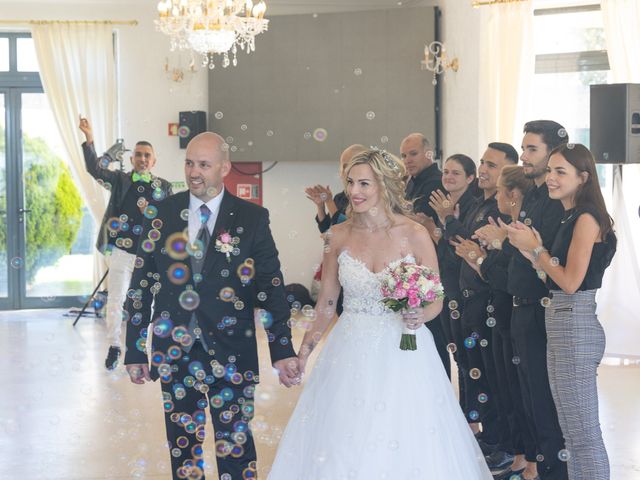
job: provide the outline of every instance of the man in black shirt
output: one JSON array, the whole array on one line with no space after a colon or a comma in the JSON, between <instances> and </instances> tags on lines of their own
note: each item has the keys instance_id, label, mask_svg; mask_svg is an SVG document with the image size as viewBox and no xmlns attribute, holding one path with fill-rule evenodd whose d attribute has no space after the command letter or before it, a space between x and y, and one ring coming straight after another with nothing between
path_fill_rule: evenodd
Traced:
<instances>
[{"instance_id":1,"label":"man in black shirt","mask_svg":"<svg viewBox=\"0 0 640 480\"><path fill-rule=\"evenodd\" d=\"M442 174L437 165L433 160L433 151L427 139L420 133L409 134L401 143L400 152L402 160L410 177L406 186L405 197L409 200L414 201L414 213L423 214L435 221L437 220L437 214L429 205L429 199L432 192L439 189L443 191L442 180ZM436 321L426 323L433 336L436 347L446 372L449 377L451 376L450 356L447 347L447 341L441 323Z\"/></svg>"},{"instance_id":2,"label":"man in black shirt","mask_svg":"<svg viewBox=\"0 0 640 480\"><path fill-rule=\"evenodd\" d=\"M567 480L567 464L559 459L558 453L564 449L564 441L549 385L546 356L545 300L548 296L543 274L538 274L529 261L503 238L502 248L511 256L508 267L507 292L513 296L513 310L511 322L511 332L514 350L514 363L517 367L525 413L530 430L534 435L537 448L538 471L544 480ZM557 146L568 141L566 130L556 122L544 120L525 123L521 158L526 176L535 182L535 187L525 195L520 214L520 221L535 228L541 235L545 247L550 248L558 231L564 211L560 201L550 199L545 181L550 152Z\"/></svg>"},{"instance_id":3,"label":"man in black shirt","mask_svg":"<svg viewBox=\"0 0 640 480\"><path fill-rule=\"evenodd\" d=\"M460 287L464 304L461 322L470 376L472 380L465 392L467 396L467 416L469 420L482 422L483 428L481 439L492 451L484 450L491 456L486 458L491 469L501 469L512 462L512 446L508 421L504 412L499 409L498 398L500 387L493 352L493 325L487 322L487 310L491 294L491 287L483 277L465 261L460 267ZM444 240L457 247L461 239L471 239L472 234L480 227L487 224L489 217L497 218L499 211L495 197L498 179L504 166L518 163L518 154L514 147L506 143L494 142L489 144L481 159L478 170L479 188L483 191L483 195L469 211L463 223L456 218L456 208L440 193L432 194L432 204L437 206L439 215L444 217ZM479 265L481 257L473 258Z\"/></svg>"},{"instance_id":4,"label":"man in black shirt","mask_svg":"<svg viewBox=\"0 0 640 480\"><path fill-rule=\"evenodd\" d=\"M141 141L136 144L131 161L134 170L130 173L108 170L109 163L103 164L97 155L94 147L92 127L87 119L81 117L79 127L84 134L86 140L82 146L87 172L112 193L101 224L96 245L99 251L109 257L108 296L106 311L107 335L110 346L105 361L106 369L111 370L116 367L121 353L121 328L125 313L123 306L133 271L143 223L145 219L153 219L157 212L155 204L172 194L170 183L149 173L156 161L154 149L149 142Z\"/></svg>"}]
</instances>

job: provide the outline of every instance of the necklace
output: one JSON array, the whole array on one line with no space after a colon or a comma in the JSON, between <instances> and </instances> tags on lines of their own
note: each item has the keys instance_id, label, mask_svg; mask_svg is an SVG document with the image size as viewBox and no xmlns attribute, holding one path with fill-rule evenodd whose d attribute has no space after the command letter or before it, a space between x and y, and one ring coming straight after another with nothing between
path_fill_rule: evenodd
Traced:
<instances>
[{"instance_id":1,"label":"necklace","mask_svg":"<svg viewBox=\"0 0 640 480\"><path fill-rule=\"evenodd\" d=\"M571 212L568 217L564 218L561 220L561 224L563 224L570 220L574 215L576 211L574 210L576 209L572 209Z\"/></svg>"}]
</instances>

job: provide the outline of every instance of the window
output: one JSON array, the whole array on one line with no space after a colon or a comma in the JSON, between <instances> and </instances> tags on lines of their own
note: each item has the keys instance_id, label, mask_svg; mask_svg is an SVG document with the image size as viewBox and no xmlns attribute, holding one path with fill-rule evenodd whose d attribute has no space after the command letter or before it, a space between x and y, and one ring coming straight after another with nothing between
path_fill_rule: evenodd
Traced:
<instances>
[{"instance_id":1,"label":"window","mask_svg":"<svg viewBox=\"0 0 640 480\"><path fill-rule=\"evenodd\" d=\"M533 86L533 118L554 119L566 127L571 142L589 145L590 97L590 85L611 83L611 75L606 47L602 14L599 4L571 5L558 6L557 0L553 3L549 0L538 0L535 4L538 8L534 12L534 33L536 52L536 62ZM612 182L612 167L608 165L598 165L598 173L601 186L607 199L611 196Z\"/></svg>"}]
</instances>

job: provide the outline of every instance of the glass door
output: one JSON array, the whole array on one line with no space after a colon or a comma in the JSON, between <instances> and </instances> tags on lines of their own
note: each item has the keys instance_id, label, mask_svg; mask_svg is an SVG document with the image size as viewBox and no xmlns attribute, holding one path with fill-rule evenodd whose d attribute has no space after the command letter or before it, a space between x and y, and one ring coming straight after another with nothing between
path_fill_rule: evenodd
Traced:
<instances>
[{"instance_id":1,"label":"glass door","mask_svg":"<svg viewBox=\"0 0 640 480\"><path fill-rule=\"evenodd\" d=\"M5 102L6 92L0 90L0 309L5 309L9 307L9 270L7 216L7 188L6 147L7 143L6 126L6 113Z\"/></svg>"}]
</instances>

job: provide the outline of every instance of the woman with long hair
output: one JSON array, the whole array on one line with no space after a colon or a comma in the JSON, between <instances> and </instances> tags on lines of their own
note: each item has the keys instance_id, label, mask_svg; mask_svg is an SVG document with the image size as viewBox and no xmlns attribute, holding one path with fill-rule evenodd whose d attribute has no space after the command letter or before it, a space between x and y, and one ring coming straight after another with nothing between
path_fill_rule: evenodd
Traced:
<instances>
[{"instance_id":1,"label":"woman with long hair","mask_svg":"<svg viewBox=\"0 0 640 480\"><path fill-rule=\"evenodd\" d=\"M330 332L284 433L269 476L270 480L310 480L352 478L408 478L422 480L439 478L491 480L492 476L460 410L429 330L420 326L440 314L443 300L437 300L423 307L395 313L383 304L382 283L389 272L403 263L422 265L437 273L438 265L434 247L425 228L410 218L411 204L404 199L404 165L385 151L372 149L355 156L345 170L344 181L349 203L347 221L331 227L324 246L324 270L315 316L303 339L299 354L299 369L304 371L309 356L323 337L335 314L335 303L341 285L344 290L344 311ZM400 350L400 339L405 326L416 331L417 350Z\"/></svg>"},{"instance_id":2,"label":"woman with long hair","mask_svg":"<svg viewBox=\"0 0 640 480\"><path fill-rule=\"evenodd\" d=\"M545 321L548 339L547 358L550 385L567 449L558 452L559 458L568 462L569 479L609 480L610 476L609 462L602 436L599 420L596 375L605 347L605 333L596 315L595 293L602 283L603 274L615 254L617 241L613 228L613 222L607 211L599 185L594 159L590 151L582 144L566 144L553 149L548 165L546 181L550 197L561 201L566 213L550 250L546 250L537 231L521 223L506 226L510 242L532 261L540 276L546 279L551 295L541 300L546 308Z\"/></svg>"}]
</instances>

